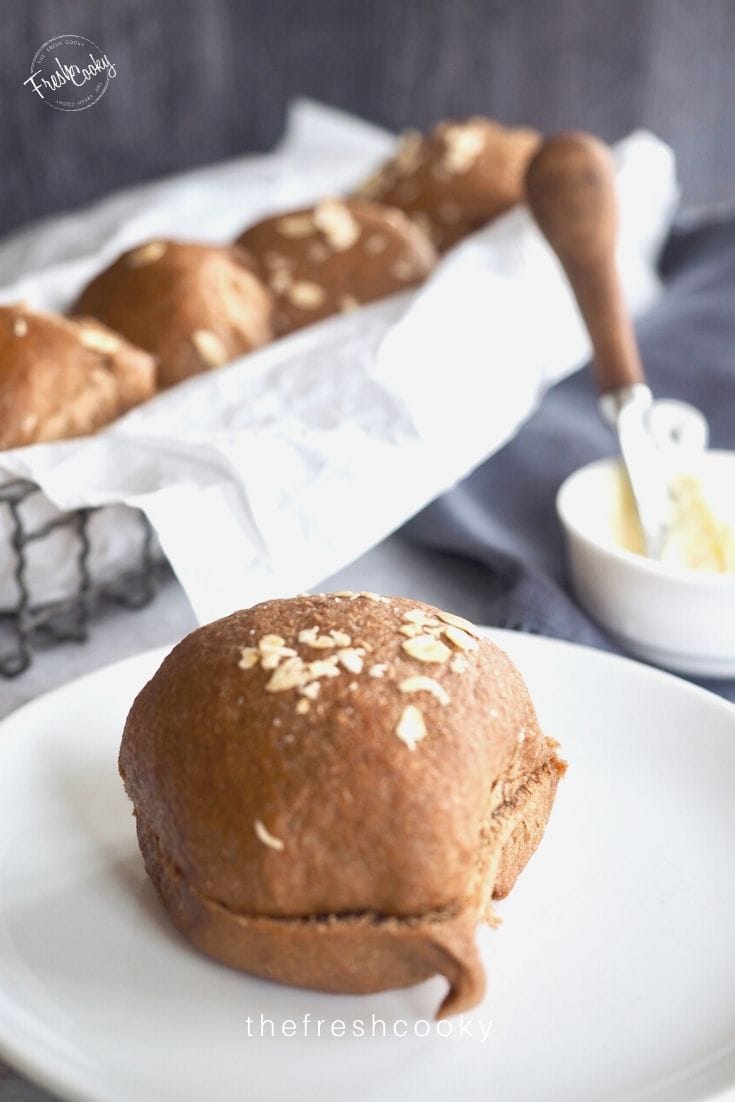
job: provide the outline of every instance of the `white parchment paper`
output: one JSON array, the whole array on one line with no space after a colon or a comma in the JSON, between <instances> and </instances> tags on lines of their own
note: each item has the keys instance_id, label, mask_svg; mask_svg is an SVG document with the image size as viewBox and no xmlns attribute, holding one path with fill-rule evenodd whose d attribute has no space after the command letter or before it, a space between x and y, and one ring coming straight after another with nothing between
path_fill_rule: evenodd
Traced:
<instances>
[{"instance_id":1,"label":"white parchment paper","mask_svg":"<svg viewBox=\"0 0 735 1102\"><path fill-rule=\"evenodd\" d=\"M507 441L533 410L546 388L580 366L590 354L586 335L560 269L524 208L517 208L449 253L423 288L323 322L155 398L92 438L41 445L0 454L0 477L31 477L43 490L42 510L106 504L138 506L147 513L201 623L263 598L308 589L368 549ZM23 298L38 307L63 310L89 277L138 240L165 235L225 241L258 216L347 190L392 148L394 138L361 121L306 101L292 107L286 139L271 155L250 157L124 192L89 209L35 226L0 246L0 301ZM647 309L659 291L654 266L678 199L671 149L649 134L637 132L615 148L621 219L619 262L626 295L634 313ZM118 511L103 519L97 570L114 574L130 549ZM62 538L52 560L43 563L36 580L47 598L63 593L74 576ZM12 596L12 558L0 531L0 606Z\"/></svg>"}]
</instances>

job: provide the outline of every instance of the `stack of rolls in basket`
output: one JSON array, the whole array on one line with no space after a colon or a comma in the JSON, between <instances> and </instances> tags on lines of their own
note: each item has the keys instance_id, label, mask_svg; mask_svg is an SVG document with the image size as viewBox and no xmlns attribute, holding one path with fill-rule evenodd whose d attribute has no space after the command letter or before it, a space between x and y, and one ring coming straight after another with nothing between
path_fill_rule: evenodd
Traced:
<instances>
[{"instance_id":1,"label":"stack of rolls in basket","mask_svg":"<svg viewBox=\"0 0 735 1102\"><path fill-rule=\"evenodd\" d=\"M441 122L426 136L410 132L402 138L393 157L352 196L319 200L313 207L277 214L245 229L231 246L158 239L142 242L97 274L78 296L67 318L40 312L21 304L0 305L0 450L91 433L163 389L220 366L311 323L417 285L429 275L440 253L522 200L525 170L541 139L530 129L507 129L487 119L475 117L463 122Z\"/></svg>"}]
</instances>

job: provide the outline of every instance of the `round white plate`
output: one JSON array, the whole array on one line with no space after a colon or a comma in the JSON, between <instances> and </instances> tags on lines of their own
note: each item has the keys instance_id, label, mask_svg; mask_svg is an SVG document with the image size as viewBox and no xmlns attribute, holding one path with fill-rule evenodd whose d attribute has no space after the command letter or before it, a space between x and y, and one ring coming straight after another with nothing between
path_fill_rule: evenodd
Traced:
<instances>
[{"instance_id":1,"label":"round white plate","mask_svg":"<svg viewBox=\"0 0 735 1102\"><path fill-rule=\"evenodd\" d=\"M89 676L30 704L0 725L0 1053L17 1067L65 1098L102 1102L263 1102L392 1099L415 1102L453 1098L519 1102L626 1102L635 1099L681 1101L714 1097L735 1084L735 708L679 680L630 661L544 639L492 631L525 674L545 729L558 738L570 763L543 843L508 900L499 906L503 927L477 932L489 975L486 1001L441 1037L432 1021L445 981L377 996L341 997L274 985L228 970L200 956L173 930L143 872L131 815L117 775L116 757L124 715L135 693L160 662L162 652L149 653Z\"/></svg>"}]
</instances>

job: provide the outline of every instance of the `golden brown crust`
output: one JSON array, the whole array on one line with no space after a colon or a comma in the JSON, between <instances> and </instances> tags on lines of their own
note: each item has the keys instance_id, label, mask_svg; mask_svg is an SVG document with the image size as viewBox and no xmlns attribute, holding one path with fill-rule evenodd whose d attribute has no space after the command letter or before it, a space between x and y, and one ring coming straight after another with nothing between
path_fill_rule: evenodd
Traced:
<instances>
[{"instance_id":1,"label":"golden brown crust","mask_svg":"<svg viewBox=\"0 0 735 1102\"><path fill-rule=\"evenodd\" d=\"M455 916L428 916L413 920L366 914L317 916L305 919L239 914L199 894L164 858L157 843L138 816L138 837L148 872L178 929L202 952L230 966L278 982L332 992L367 993L416 984L439 973L449 979L450 989L441 1009L452 1014L474 1005L484 995L485 975L473 940L477 916L468 912Z\"/></svg>"},{"instance_id":2,"label":"golden brown crust","mask_svg":"<svg viewBox=\"0 0 735 1102\"><path fill-rule=\"evenodd\" d=\"M468 625L419 602L354 595L330 595L267 602L192 633L174 650L135 701L127 722L120 754L121 773L136 809L140 842L151 875L179 927L200 949L226 962L274 979L332 990L370 991L412 983L440 971L451 981L445 1012L453 1012L479 999L484 983L472 936L475 925L488 914L493 893L505 892L537 844L562 767L541 731L523 682L505 654Z\"/></svg>"},{"instance_id":3,"label":"golden brown crust","mask_svg":"<svg viewBox=\"0 0 735 1102\"><path fill-rule=\"evenodd\" d=\"M440 973L448 980L449 988L436 1017L459 1013L477 1004L485 992L485 973L473 938L478 921L496 921L487 899L481 907L476 903L456 913L440 912L414 917L387 917L370 913L292 918L239 914L199 894L164 856L158 842L138 816L138 838L148 872L178 929L202 952L231 966L277 982L332 992L363 994L413 985ZM495 885L487 883L485 895L504 899L538 844L564 767L555 757L519 794L515 806L495 815L497 874ZM500 850L500 837L507 840Z\"/></svg>"},{"instance_id":4,"label":"golden brown crust","mask_svg":"<svg viewBox=\"0 0 735 1102\"><path fill-rule=\"evenodd\" d=\"M0 450L88 434L115 419L153 394L155 385L155 359L93 319L72 320L50 314L33 311L21 304L0 307Z\"/></svg>"},{"instance_id":5,"label":"golden brown crust","mask_svg":"<svg viewBox=\"0 0 735 1102\"><path fill-rule=\"evenodd\" d=\"M411 131L403 136L395 156L388 161L359 190L366 197L401 208L424 228L441 252L522 200L525 170L542 137L530 128L508 129L487 118L475 117L462 121L444 121L435 126L426 137Z\"/></svg>"},{"instance_id":6,"label":"golden brown crust","mask_svg":"<svg viewBox=\"0 0 735 1102\"><path fill-rule=\"evenodd\" d=\"M275 329L280 336L329 316L408 288L424 280L436 262L435 252L426 235L399 211L366 201L325 199L315 206L266 218L243 232L237 241L253 256L261 277L275 296Z\"/></svg>"},{"instance_id":7,"label":"golden brown crust","mask_svg":"<svg viewBox=\"0 0 735 1102\"><path fill-rule=\"evenodd\" d=\"M541 841L553 804L558 783L566 769L566 764L555 755L556 743L547 739L550 751L550 757L541 770L523 782L514 797L514 801L505 811L505 836L493 884L492 899L499 900L505 898L511 891L518 877Z\"/></svg>"},{"instance_id":8,"label":"golden brown crust","mask_svg":"<svg viewBox=\"0 0 735 1102\"><path fill-rule=\"evenodd\" d=\"M159 358L159 386L168 387L189 377L213 369L272 340L270 295L254 273L246 253L236 247L181 242L159 239L145 242L122 254L112 265L97 275L83 290L72 311L96 317Z\"/></svg>"}]
</instances>

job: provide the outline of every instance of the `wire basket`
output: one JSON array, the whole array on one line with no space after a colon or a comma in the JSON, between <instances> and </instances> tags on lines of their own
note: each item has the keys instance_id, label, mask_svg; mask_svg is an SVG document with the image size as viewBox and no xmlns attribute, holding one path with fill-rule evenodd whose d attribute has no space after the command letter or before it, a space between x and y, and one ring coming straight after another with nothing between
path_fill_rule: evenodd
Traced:
<instances>
[{"instance_id":1,"label":"wire basket","mask_svg":"<svg viewBox=\"0 0 735 1102\"><path fill-rule=\"evenodd\" d=\"M40 489L32 482L21 479L0 483L0 511L7 511L9 538L14 564L13 576L17 590L17 600L9 607L0 609L0 677L14 678L30 667L35 649L50 643L68 641L82 642L87 640L94 609L105 601L130 609L138 609L150 604L155 594L162 564L154 552L154 534L149 522L140 510L131 510L140 529L140 539L129 566L111 581L96 580L91 564L92 537L90 533L90 517L100 509L87 508L61 513L43 523L33 526L24 515L23 507ZM29 575L29 555L31 548L41 545L61 529L65 529L73 535L75 575L72 591L61 599L42 601L35 599Z\"/></svg>"}]
</instances>

